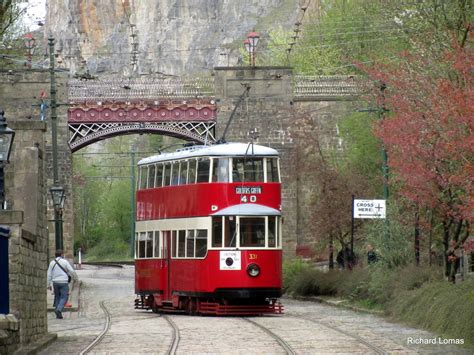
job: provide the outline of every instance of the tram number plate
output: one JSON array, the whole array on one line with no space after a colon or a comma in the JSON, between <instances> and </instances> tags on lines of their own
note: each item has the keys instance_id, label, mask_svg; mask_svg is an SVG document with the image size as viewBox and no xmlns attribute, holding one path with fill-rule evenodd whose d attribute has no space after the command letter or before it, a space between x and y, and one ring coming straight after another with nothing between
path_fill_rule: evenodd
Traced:
<instances>
[{"instance_id":1,"label":"tram number plate","mask_svg":"<svg viewBox=\"0 0 474 355\"><path fill-rule=\"evenodd\" d=\"M246 196L248 195L242 195L240 201L244 203L250 202L255 203L257 201L257 197L254 195Z\"/></svg>"},{"instance_id":2,"label":"tram number plate","mask_svg":"<svg viewBox=\"0 0 474 355\"><path fill-rule=\"evenodd\" d=\"M252 260L256 260L257 258L257 254L254 254L250 253L249 255L249 259Z\"/></svg>"}]
</instances>

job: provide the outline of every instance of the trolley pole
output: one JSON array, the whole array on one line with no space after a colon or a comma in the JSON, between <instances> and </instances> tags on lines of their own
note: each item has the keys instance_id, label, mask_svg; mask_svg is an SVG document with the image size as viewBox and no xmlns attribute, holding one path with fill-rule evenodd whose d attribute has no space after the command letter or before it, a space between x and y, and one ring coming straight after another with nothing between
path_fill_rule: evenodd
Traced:
<instances>
[{"instance_id":1,"label":"trolley pole","mask_svg":"<svg viewBox=\"0 0 474 355\"><path fill-rule=\"evenodd\" d=\"M135 179L135 153L132 149L131 156L131 168L130 166L131 172L130 170L131 176L131 226L130 247L130 253L132 258L134 258L134 251L135 229L135 213L136 215L135 208L135 184L136 186Z\"/></svg>"}]
</instances>

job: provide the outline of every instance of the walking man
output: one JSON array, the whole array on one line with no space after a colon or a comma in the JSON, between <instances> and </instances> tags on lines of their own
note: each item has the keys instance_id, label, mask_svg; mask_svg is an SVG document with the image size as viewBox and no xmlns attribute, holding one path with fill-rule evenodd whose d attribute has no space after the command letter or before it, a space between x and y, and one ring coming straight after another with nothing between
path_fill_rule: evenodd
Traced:
<instances>
[{"instance_id":1,"label":"walking man","mask_svg":"<svg viewBox=\"0 0 474 355\"><path fill-rule=\"evenodd\" d=\"M63 251L58 249L55 253L55 258L50 262L47 273L48 290L54 289L54 301L53 305L55 309L56 318L63 319L62 312L68 299L69 289L68 283L73 279L77 281L78 277L74 270L68 261L63 258Z\"/></svg>"}]
</instances>

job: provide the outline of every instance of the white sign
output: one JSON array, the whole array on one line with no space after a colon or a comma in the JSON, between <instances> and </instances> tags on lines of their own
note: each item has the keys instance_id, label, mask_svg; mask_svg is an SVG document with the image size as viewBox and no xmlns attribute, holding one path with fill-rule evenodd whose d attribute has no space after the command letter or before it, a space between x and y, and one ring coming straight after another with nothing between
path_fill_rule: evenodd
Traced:
<instances>
[{"instance_id":1,"label":"white sign","mask_svg":"<svg viewBox=\"0 0 474 355\"><path fill-rule=\"evenodd\" d=\"M355 199L354 204L353 217L362 219L365 218L377 218L382 219L386 218L386 200L363 200Z\"/></svg>"},{"instance_id":2,"label":"white sign","mask_svg":"<svg viewBox=\"0 0 474 355\"><path fill-rule=\"evenodd\" d=\"M220 251L220 270L241 270L241 252L239 251Z\"/></svg>"}]
</instances>

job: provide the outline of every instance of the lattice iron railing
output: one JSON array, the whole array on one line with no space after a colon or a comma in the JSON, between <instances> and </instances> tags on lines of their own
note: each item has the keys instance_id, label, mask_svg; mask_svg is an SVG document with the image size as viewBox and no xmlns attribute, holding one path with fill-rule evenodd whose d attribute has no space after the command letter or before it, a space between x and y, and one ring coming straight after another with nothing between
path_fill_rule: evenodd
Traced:
<instances>
[{"instance_id":1,"label":"lattice iron railing","mask_svg":"<svg viewBox=\"0 0 474 355\"><path fill-rule=\"evenodd\" d=\"M322 100L342 100L354 98L367 91L369 82L366 78L360 76L350 75L333 75L329 76L307 75L296 75L294 78L293 94L295 99Z\"/></svg>"},{"instance_id":2,"label":"lattice iron railing","mask_svg":"<svg viewBox=\"0 0 474 355\"><path fill-rule=\"evenodd\" d=\"M214 85L213 78L128 78L118 77L110 78L105 77L91 80L82 80L76 79L69 81L69 100L72 104L76 101L108 100L117 101L150 100L159 100L160 98L177 99L208 97L214 97Z\"/></svg>"}]
</instances>

